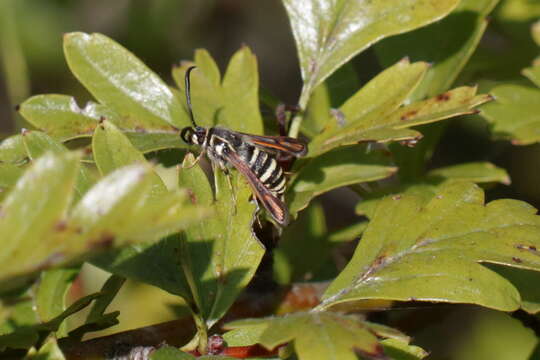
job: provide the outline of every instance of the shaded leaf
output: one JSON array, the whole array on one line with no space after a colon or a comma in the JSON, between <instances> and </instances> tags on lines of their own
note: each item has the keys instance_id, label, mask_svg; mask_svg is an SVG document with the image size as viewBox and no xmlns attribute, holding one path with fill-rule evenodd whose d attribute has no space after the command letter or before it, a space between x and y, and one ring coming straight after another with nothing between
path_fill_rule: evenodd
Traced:
<instances>
[{"instance_id":1,"label":"shaded leaf","mask_svg":"<svg viewBox=\"0 0 540 360\"><path fill-rule=\"evenodd\" d=\"M208 355L200 356L196 357L190 354L181 351L176 348L169 346L165 346L160 348L154 352L150 356L150 360L193 360L197 359L206 360L234 360L235 358L223 356L214 356Z\"/></svg>"},{"instance_id":2,"label":"shaded leaf","mask_svg":"<svg viewBox=\"0 0 540 360\"><path fill-rule=\"evenodd\" d=\"M313 204L309 209L301 214L298 220L293 223L285 229L280 239L278 246L274 251L274 259L273 263L274 275L274 279L280 284L288 284L295 282L311 280L318 270L322 267L329 256L330 244L325 236L326 234L326 223L323 208L317 204Z\"/></svg>"},{"instance_id":3,"label":"shaded leaf","mask_svg":"<svg viewBox=\"0 0 540 360\"><path fill-rule=\"evenodd\" d=\"M511 140L514 145L525 145L540 141L540 119L538 115L540 112L540 89L518 85L501 85L492 90L491 93L497 101L483 106L481 114L492 124L494 135L500 138Z\"/></svg>"},{"instance_id":4,"label":"shaded leaf","mask_svg":"<svg viewBox=\"0 0 540 360\"><path fill-rule=\"evenodd\" d=\"M47 322L62 314L66 309L66 295L68 291L79 272L79 267L63 268L53 269L45 271L40 274L40 280L36 295L36 310L41 322ZM56 333L57 337L63 337L67 335L65 323Z\"/></svg>"},{"instance_id":5,"label":"shaded leaf","mask_svg":"<svg viewBox=\"0 0 540 360\"><path fill-rule=\"evenodd\" d=\"M369 151L365 145L354 145L339 148L307 161L306 165L300 168L289 186L287 196L290 206L291 213L295 213L305 208L313 197L337 188L358 183L377 180L389 177L397 170L391 163L391 159L386 151L373 150Z\"/></svg>"},{"instance_id":6,"label":"shaded leaf","mask_svg":"<svg viewBox=\"0 0 540 360\"><path fill-rule=\"evenodd\" d=\"M64 53L70 69L79 80L99 102L107 106L121 116L130 118L130 123L136 123L142 128L162 129L181 128L189 123L187 115L176 96L162 80L130 52L109 38L101 34L69 33L64 36Z\"/></svg>"},{"instance_id":7,"label":"shaded leaf","mask_svg":"<svg viewBox=\"0 0 540 360\"><path fill-rule=\"evenodd\" d=\"M13 187L21 175L22 175L23 171L22 169L14 165L7 163L0 163L0 199L2 199L7 191Z\"/></svg>"},{"instance_id":8,"label":"shaded leaf","mask_svg":"<svg viewBox=\"0 0 540 360\"><path fill-rule=\"evenodd\" d=\"M540 280L540 274L539 272L513 268L494 265L489 267L512 283L518 290L521 296L521 308L525 311L531 314L536 314L540 312L540 290L537 285Z\"/></svg>"},{"instance_id":9,"label":"shaded leaf","mask_svg":"<svg viewBox=\"0 0 540 360\"><path fill-rule=\"evenodd\" d=\"M207 127L214 126L218 124L236 131L257 134L263 134L263 124L259 109L259 80L257 60L255 56L248 47L244 46L233 55L222 80L215 62L205 50L197 50L195 54L195 63L198 68L192 73L191 88L194 117L199 125ZM185 72L190 64L185 64L173 69L173 76L179 88L185 93L184 82Z\"/></svg>"},{"instance_id":10,"label":"shaded leaf","mask_svg":"<svg viewBox=\"0 0 540 360\"><path fill-rule=\"evenodd\" d=\"M304 313L300 312L280 317L241 320L226 324L227 329L240 329L245 328L249 330L253 328L260 334L258 342L268 349L273 349L278 346L292 341L296 354L300 360L307 359L315 360L335 358L357 360L356 352L373 357L384 355L383 349L378 340L371 330L368 323L363 322L354 317L330 312L314 313ZM260 332L263 326L265 331Z\"/></svg>"},{"instance_id":11,"label":"shaded leaf","mask_svg":"<svg viewBox=\"0 0 540 360\"><path fill-rule=\"evenodd\" d=\"M350 263L326 291L321 307L325 308L339 303L364 299L417 300L470 303L507 311L516 310L520 304L520 297L515 287L497 274L481 266L479 262L495 263L527 269L536 270L540 269L540 258L536 250L540 245L540 221L535 209L525 203L514 200L497 200L484 205L483 192L475 185L463 182L454 182L440 186L435 197L427 201L420 197L407 195L386 198L379 203Z\"/></svg>"},{"instance_id":12,"label":"shaded leaf","mask_svg":"<svg viewBox=\"0 0 540 360\"><path fill-rule=\"evenodd\" d=\"M55 338L51 337L41 346L40 350L34 351L30 351L28 355L23 360L64 360L66 359L59 346Z\"/></svg>"},{"instance_id":13,"label":"shaded leaf","mask_svg":"<svg viewBox=\"0 0 540 360\"><path fill-rule=\"evenodd\" d=\"M233 190L229 187L224 172L217 170L215 174L215 201L205 173L198 167L187 168L193 159L187 158L180 173L179 184L190 189L190 197L195 204L214 207L216 213L214 217L207 219L188 229L182 234L184 243L182 254L183 267L195 301L202 316L210 326L220 319L255 273L264 253L264 248L254 234L252 228L256 205L250 200L251 188L237 171L230 174Z\"/></svg>"},{"instance_id":14,"label":"shaded leaf","mask_svg":"<svg viewBox=\"0 0 540 360\"><path fill-rule=\"evenodd\" d=\"M423 26L439 19L447 14L458 4L458 0L431 0L383 1L361 2L346 0L339 1L317 0L302 1L284 0L283 2L288 13L296 43L304 85L302 96L307 100L315 87L323 81L338 68L354 56L375 42L385 37L405 32ZM300 104L304 106L307 101L303 102L301 98Z\"/></svg>"},{"instance_id":15,"label":"shaded leaf","mask_svg":"<svg viewBox=\"0 0 540 360\"><path fill-rule=\"evenodd\" d=\"M478 183L495 182L499 182L503 184L509 185L511 181L509 175L505 169L497 167L491 163L487 162L473 162L469 163L460 164L434 169L427 174L427 178L438 178L458 180L468 181Z\"/></svg>"},{"instance_id":16,"label":"shaded leaf","mask_svg":"<svg viewBox=\"0 0 540 360\"><path fill-rule=\"evenodd\" d=\"M538 341L532 330L524 325L523 323L507 314L491 311L482 311L477 313L462 340L454 349L452 357L457 359L470 360L482 359L513 360L533 360L535 357L530 357ZM506 334L502 338L500 334Z\"/></svg>"}]
</instances>

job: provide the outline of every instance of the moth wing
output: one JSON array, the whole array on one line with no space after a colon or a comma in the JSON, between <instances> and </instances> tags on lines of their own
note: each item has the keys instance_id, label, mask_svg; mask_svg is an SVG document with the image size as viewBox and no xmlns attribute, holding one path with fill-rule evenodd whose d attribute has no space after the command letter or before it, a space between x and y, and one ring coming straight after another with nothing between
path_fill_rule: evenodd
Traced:
<instances>
[{"instance_id":1,"label":"moth wing","mask_svg":"<svg viewBox=\"0 0 540 360\"><path fill-rule=\"evenodd\" d=\"M235 153L229 153L227 156L227 160L241 173L246 177L255 195L261 202L265 208L276 222L282 226L286 226L289 221L289 214L286 205L277 197L269 191L246 163Z\"/></svg>"},{"instance_id":2,"label":"moth wing","mask_svg":"<svg viewBox=\"0 0 540 360\"><path fill-rule=\"evenodd\" d=\"M246 134L242 133L244 140L249 143L260 148L273 152L273 153L280 152L292 155L296 157L302 157L306 155L307 151L307 146L305 142L301 140L285 136L265 136Z\"/></svg>"}]
</instances>

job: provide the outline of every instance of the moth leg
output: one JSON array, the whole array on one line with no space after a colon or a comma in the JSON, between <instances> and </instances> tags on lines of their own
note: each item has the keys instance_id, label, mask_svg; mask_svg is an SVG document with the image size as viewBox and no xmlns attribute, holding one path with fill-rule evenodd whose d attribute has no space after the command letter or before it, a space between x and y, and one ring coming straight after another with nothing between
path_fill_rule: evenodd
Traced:
<instances>
[{"instance_id":1,"label":"moth leg","mask_svg":"<svg viewBox=\"0 0 540 360\"><path fill-rule=\"evenodd\" d=\"M232 175L228 168L224 164L220 163L218 164L225 175L231 193L231 197L234 205L233 210L233 215L235 215L237 211L237 199L235 189L232 182Z\"/></svg>"},{"instance_id":2,"label":"moth leg","mask_svg":"<svg viewBox=\"0 0 540 360\"><path fill-rule=\"evenodd\" d=\"M200 153L195 159L193 163L186 167L183 168L186 169L190 169L194 167L196 165L197 165L201 158L204 154L204 153L202 150Z\"/></svg>"}]
</instances>

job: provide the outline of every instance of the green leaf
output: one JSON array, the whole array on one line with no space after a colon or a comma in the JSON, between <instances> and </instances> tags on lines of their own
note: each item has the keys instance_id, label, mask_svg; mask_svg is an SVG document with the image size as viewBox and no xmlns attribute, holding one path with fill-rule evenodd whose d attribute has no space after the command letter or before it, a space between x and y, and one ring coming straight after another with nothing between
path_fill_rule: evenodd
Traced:
<instances>
[{"instance_id":1,"label":"green leaf","mask_svg":"<svg viewBox=\"0 0 540 360\"><path fill-rule=\"evenodd\" d=\"M422 136L417 132L413 132L407 128L438 121L461 115L475 113L474 108L492 99L489 95L476 95L476 87L460 87L430 99L414 103L400 107L391 112L384 108L385 113L381 114L379 109L374 109L354 106L350 109L346 108L347 102L342 108L343 112L349 120L343 128L335 128L324 132L314 138L309 147L310 151L309 155L313 156L330 150L336 147L357 142L374 141L383 142L401 140L417 140ZM362 98L361 94L367 86L352 98ZM377 91L385 91L382 87ZM354 117L347 115L352 113Z\"/></svg>"},{"instance_id":2,"label":"green leaf","mask_svg":"<svg viewBox=\"0 0 540 360\"><path fill-rule=\"evenodd\" d=\"M386 339L380 342L383 345L385 352L391 359L398 360L419 360L426 357L430 354L424 350L420 347L411 345L406 342L400 340L394 339Z\"/></svg>"},{"instance_id":3,"label":"green leaf","mask_svg":"<svg viewBox=\"0 0 540 360\"><path fill-rule=\"evenodd\" d=\"M32 96L20 105L19 112L27 121L56 139L63 141L80 137L91 136L95 128L100 120L113 118L118 116L106 106L90 102L83 108L80 108L73 97L64 95L54 94Z\"/></svg>"},{"instance_id":4,"label":"green leaf","mask_svg":"<svg viewBox=\"0 0 540 360\"><path fill-rule=\"evenodd\" d=\"M362 322L355 317L329 312L313 313L304 313L300 312L280 317L241 320L226 324L227 329L240 329L245 328L250 331L254 326L257 332L261 332L261 326L265 327L257 341L268 349L273 349L279 345L292 342L299 360L307 359L314 360L330 359L357 360L355 353L359 352L363 355L375 357L384 355L383 349L378 340L370 328L369 323Z\"/></svg>"},{"instance_id":5,"label":"green leaf","mask_svg":"<svg viewBox=\"0 0 540 360\"><path fill-rule=\"evenodd\" d=\"M56 339L51 336L41 347L38 351L30 351L28 355L23 360L64 360L66 359L59 346Z\"/></svg>"},{"instance_id":6,"label":"green leaf","mask_svg":"<svg viewBox=\"0 0 540 360\"><path fill-rule=\"evenodd\" d=\"M320 308L325 308L340 303L364 299L411 300L469 303L506 311L516 310L520 304L520 296L515 287L497 274L480 265L479 262L495 263L533 270L540 270L540 260L535 249L540 246L540 219L536 214L536 209L525 203L514 200L496 200L484 206L483 191L473 184L462 182L442 184L435 197L428 200L418 196L404 195L386 198L379 203L350 263L326 291Z\"/></svg>"},{"instance_id":7,"label":"green leaf","mask_svg":"<svg viewBox=\"0 0 540 360\"><path fill-rule=\"evenodd\" d=\"M375 46L376 53L383 68L390 66L406 56L410 57L412 61L424 61L432 64L421 84L410 97L415 100L420 100L426 97L432 97L446 91L450 88L476 48L487 26L486 17L500 0L463 0L451 14L440 21L423 28L384 40ZM424 46L429 42L430 46Z\"/></svg>"},{"instance_id":8,"label":"green leaf","mask_svg":"<svg viewBox=\"0 0 540 360\"><path fill-rule=\"evenodd\" d=\"M497 167L491 163L487 162L472 162L470 163L459 164L435 169L431 171L427 174L427 178L438 178L458 180L468 181L478 183L500 182L500 183L508 185L511 183L509 175L505 169Z\"/></svg>"},{"instance_id":9,"label":"green leaf","mask_svg":"<svg viewBox=\"0 0 540 360\"><path fill-rule=\"evenodd\" d=\"M29 271L35 271L46 265L56 263L62 256L56 251L63 246L55 242L59 240L55 235L56 229L64 220L71 199L79 162L78 157L71 154L65 154L61 156L47 154L35 162L21 178L2 204L0 220L0 234L10 234L10 236L0 238L2 250L0 254L0 279L4 280L9 277ZM18 253L25 256L17 256ZM18 285L13 282L12 286Z\"/></svg>"},{"instance_id":10,"label":"green leaf","mask_svg":"<svg viewBox=\"0 0 540 360\"><path fill-rule=\"evenodd\" d=\"M130 123L136 123L142 128L169 130L183 127L189 124L187 115L176 96L162 80L130 52L106 36L99 34L88 34L75 32L64 35L64 50L66 59L71 70L79 80L99 102L107 106L121 116L130 118Z\"/></svg>"},{"instance_id":11,"label":"green leaf","mask_svg":"<svg viewBox=\"0 0 540 360\"><path fill-rule=\"evenodd\" d=\"M388 152L380 150L370 150L364 145L354 145L339 148L307 161L306 165L300 168L289 187L287 197L290 204L290 210L293 214L305 208L311 199L321 194L337 188L358 183L378 180L391 176L397 169L392 166Z\"/></svg>"},{"instance_id":12,"label":"green leaf","mask_svg":"<svg viewBox=\"0 0 540 360\"><path fill-rule=\"evenodd\" d=\"M538 87L540 87L540 65L536 65L536 66L531 67L523 70L523 75L527 77L530 80Z\"/></svg>"},{"instance_id":13,"label":"green leaf","mask_svg":"<svg viewBox=\"0 0 540 360\"><path fill-rule=\"evenodd\" d=\"M219 124L236 131L257 134L263 134L263 124L259 108L259 80L257 60L255 56L248 47L244 46L232 56L222 81L220 81L220 75L213 59L205 50L197 50L195 54L195 63L198 68L191 73L191 90L194 116L199 125L207 127ZM185 93L184 82L185 72L191 63L173 69L173 77L181 91Z\"/></svg>"},{"instance_id":14,"label":"green leaf","mask_svg":"<svg viewBox=\"0 0 540 360\"><path fill-rule=\"evenodd\" d=\"M3 140L0 144L0 161L5 163L18 164L24 163L26 159L27 154L22 140L22 135L18 134L9 137Z\"/></svg>"},{"instance_id":15,"label":"green leaf","mask_svg":"<svg viewBox=\"0 0 540 360\"><path fill-rule=\"evenodd\" d=\"M483 311L476 314L474 320L468 328L459 344L454 349L452 358L466 360L486 359L509 360L533 360L532 353L538 340L533 331L520 321L511 317L509 314L491 311Z\"/></svg>"},{"instance_id":16,"label":"green leaf","mask_svg":"<svg viewBox=\"0 0 540 360\"><path fill-rule=\"evenodd\" d=\"M145 164L147 159L133 146L129 140L118 128L108 121L103 121L96 129L92 141L92 146L95 162L102 175L106 175L121 167L138 163ZM152 194L157 195L163 194L167 190L162 180L155 172L151 172Z\"/></svg>"},{"instance_id":17,"label":"green leaf","mask_svg":"<svg viewBox=\"0 0 540 360\"><path fill-rule=\"evenodd\" d=\"M540 312L540 289L536 285L540 280L540 272L532 271L493 265L489 267L511 282L518 290L521 296L521 308L525 311L531 314L536 314Z\"/></svg>"},{"instance_id":18,"label":"green leaf","mask_svg":"<svg viewBox=\"0 0 540 360\"><path fill-rule=\"evenodd\" d=\"M45 271L40 274L40 280L36 296L36 310L41 322L47 322L62 314L66 309L66 295L68 291L79 272L79 267L72 268L63 268L53 269ZM57 337L63 337L67 335L67 328L63 323L58 332L56 333Z\"/></svg>"},{"instance_id":19,"label":"green leaf","mask_svg":"<svg viewBox=\"0 0 540 360\"><path fill-rule=\"evenodd\" d=\"M0 200L2 199L7 191L13 187L23 172L23 170L16 166L12 165L8 163L0 163Z\"/></svg>"},{"instance_id":20,"label":"green leaf","mask_svg":"<svg viewBox=\"0 0 540 360\"><path fill-rule=\"evenodd\" d=\"M21 104L20 112L26 120L52 137L60 141L64 141L82 137L91 137L100 121L107 120L113 123L122 130L140 151L147 152L168 148L184 148L188 146L179 139L178 129L164 128L161 124L156 126L152 123L142 125L139 121L132 117L122 117L105 105L88 102L83 109L79 107L73 97L64 95L51 94L47 95L40 95L32 97Z\"/></svg>"},{"instance_id":21,"label":"green leaf","mask_svg":"<svg viewBox=\"0 0 540 360\"><path fill-rule=\"evenodd\" d=\"M313 89L323 81L338 68L354 56L374 43L386 37L412 30L438 20L450 12L460 2L456 0L409 0L405 1L391 0L378 0L367 3L348 0L335 1L321 0L311 0L305 1L283 0L284 4L288 14L297 46L304 87L300 104L304 107Z\"/></svg>"},{"instance_id":22,"label":"green leaf","mask_svg":"<svg viewBox=\"0 0 540 360\"><path fill-rule=\"evenodd\" d=\"M223 356L214 356L208 355L200 356L196 357L188 353L183 352L173 347L169 346L165 346L160 348L154 352L150 356L150 360L194 360L198 359L203 360L234 360L235 358Z\"/></svg>"},{"instance_id":23,"label":"green leaf","mask_svg":"<svg viewBox=\"0 0 540 360\"><path fill-rule=\"evenodd\" d=\"M46 134L39 131L24 131L22 134L23 141L28 157L33 161L50 151L51 152L59 154L64 154L68 153L68 149L64 146ZM97 180L96 176L86 164L80 164L75 185L75 195L74 200L78 201Z\"/></svg>"},{"instance_id":24,"label":"green leaf","mask_svg":"<svg viewBox=\"0 0 540 360\"><path fill-rule=\"evenodd\" d=\"M306 211L301 214L298 220L293 223L285 229L280 239L278 247L274 251L274 277L279 284L288 284L292 282L296 282L310 280L323 265L330 255L330 244L325 236L326 234L326 223L322 206L315 204ZM302 234L301 238L297 234Z\"/></svg>"},{"instance_id":25,"label":"green leaf","mask_svg":"<svg viewBox=\"0 0 540 360\"><path fill-rule=\"evenodd\" d=\"M540 89L518 85L501 85L492 90L491 93L495 98L496 102L484 105L481 113L493 126L494 136L504 139L509 139L514 145L528 145L540 141L540 120L537 116L540 110Z\"/></svg>"},{"instance_id":26,"label":"green leaf","mask_svg":"<svg viewBox=\"0 0 540 360\"><path fill-rule=\"evenodd\" d=\"M222 317L241 291L252 278L264 254L264 248L254 234L252 228L256 205L249 199L252 195L250 187L238 172L231 173L232 190L228 184L225 174L218 169L215 173L215 201L213 198L211 188L203 171L198 167L187 168L191 160L187 158L180 173L180 186L188 188L193 203L204 206L214 206L215 216L202 221L182 233L184 244L182 258L185 275L188 280L195 302L207 324L211 326Z\"/></svg>"}]
</instances>

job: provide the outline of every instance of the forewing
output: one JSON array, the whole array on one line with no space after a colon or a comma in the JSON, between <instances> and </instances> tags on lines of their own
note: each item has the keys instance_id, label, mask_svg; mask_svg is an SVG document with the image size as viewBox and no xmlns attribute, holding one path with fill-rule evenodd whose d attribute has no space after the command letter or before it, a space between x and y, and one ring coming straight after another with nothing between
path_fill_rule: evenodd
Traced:
<instances>
[{"instance_id":1,"label":"forewing","mask_svg":"<svg viewBox=\"0 0 540 360\"><path fill-rule=\"evenodd\" d=\"M292 155L296 157L301 157L306 155L307 151L307 147L306 143L298 139L285 136L263 136L247 134L242 133L244 141L263 149L275 153L284 153Z\"/></svg>"},{"instance_id":2,"label":"forewing","mask_svg":"<svg viewBox=\"0 0 540 360\"><path fill-rule=\"evenodd\" d=\"M236 153L233 152L226 155L228 161L240 172L245 176L253 190L254 193L259 200L275 221L282 226L286 226L289 221L289 214L286 205L277 197L270 192L248 166Z\"/></svg>"}]
</instances>

